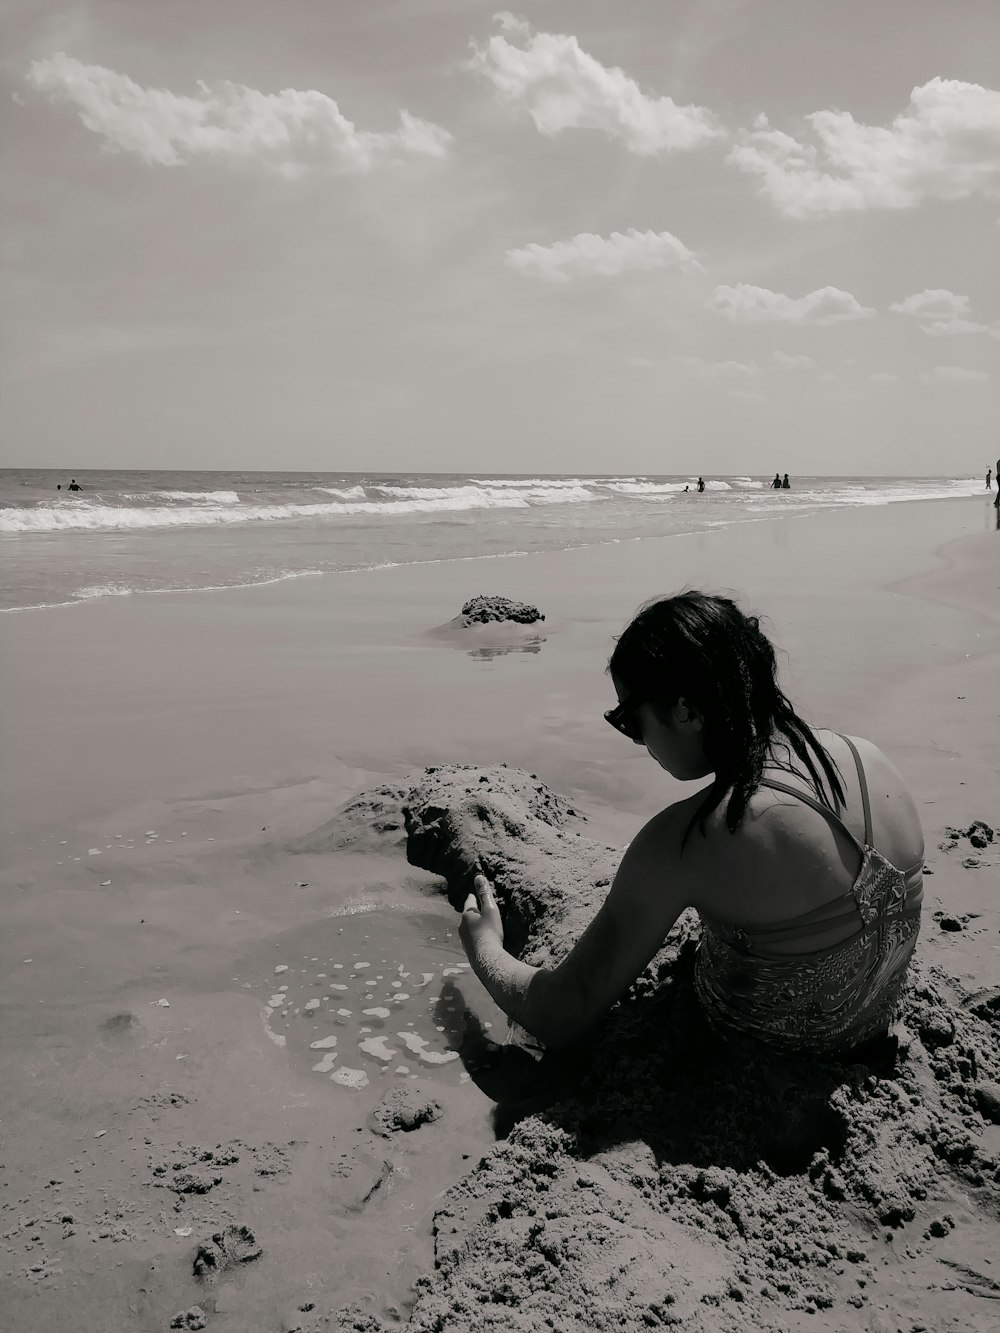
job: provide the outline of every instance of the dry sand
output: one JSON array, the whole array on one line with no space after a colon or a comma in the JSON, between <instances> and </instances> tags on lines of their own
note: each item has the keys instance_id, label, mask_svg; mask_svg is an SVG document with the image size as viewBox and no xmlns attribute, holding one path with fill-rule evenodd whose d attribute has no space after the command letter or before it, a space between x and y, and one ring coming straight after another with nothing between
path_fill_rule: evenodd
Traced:
<instances>
[{"instance_id":1,"label":"dry sand","mask_svg":"<svg viewBox=\"0 0 1000 1333\"><path fill-rule=\"evenodd\" d=\"M228 594L151 597L5 618L3 970L7 1003L2 1058L4 1152L0 1299L10 1328L144 1331L202 1322L218 1333L411 1323L414 1328L689 1328L988 1329L998 1325L997 1166L1000 1130L984 1113L998 1070L993 991L1000 979L998 840L980 850L946 830L1000 822L996 738L999 649L996 541L972 501L777 521L700 536L524 559L394 571ZM703 1041L685 984L687 947L679 933L580 1063L541 1063L502 1042L505 1025L464 965L440 871L470 828L461 803L468 773L436 793L421 785L424 765L479 764L475 785L506 810L505 832L475 848L499 876L529 954L566 948L638 823L677 791L602 724L609 640L642 597L682 584L741 587L789 652L791 687L815 719L873 736L901 766L922 807L928 850L927 902L905 1054L891 1078L842 1069L780 1070L757 1058L723 1066ZM542 651L474 655L429 634L474 593L495 590L539 604L547 615ZM401 805L448 808L449 837L405 843ZM540 775L526 789L499 762Z\"/></svg>"}]
</instances>

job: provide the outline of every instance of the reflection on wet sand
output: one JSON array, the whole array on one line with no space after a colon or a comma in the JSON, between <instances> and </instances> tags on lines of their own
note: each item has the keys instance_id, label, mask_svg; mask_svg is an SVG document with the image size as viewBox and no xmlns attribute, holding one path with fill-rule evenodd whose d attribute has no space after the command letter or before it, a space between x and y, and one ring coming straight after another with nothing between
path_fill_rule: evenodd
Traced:
<instances>
[{"instance_id":1,"label":"reflection on wet sand","mask_svg":"<svg viewBox=\"0 0 1000 1333\"><path fill-rule=\"evenodd\" d=\"M544 642L544 637L534 641L515 644L487 646L482 646L467 650L469 656L475 659L486 660L516 652L527 653L539 653Z\"/></svg>"}]
</instances>

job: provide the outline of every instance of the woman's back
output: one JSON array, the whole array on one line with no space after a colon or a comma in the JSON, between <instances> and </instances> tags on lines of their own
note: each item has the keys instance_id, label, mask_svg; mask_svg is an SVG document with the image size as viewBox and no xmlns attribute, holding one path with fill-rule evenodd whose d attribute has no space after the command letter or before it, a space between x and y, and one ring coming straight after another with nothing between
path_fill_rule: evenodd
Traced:
<instances>
[{"instance_id":1,"label":"woman's back","mask_svg":"<svg viewBox=\"0 0 1000 1333\"><path fill-rule=\"evenodd\" d=\"M885 1032L891 1020L919 928L923 843L915 807L895 769L875 746L823 733L819 738L839 766L845 791L844 804L835 812L800 774L769 766L738 832L727 845L721 829L707 839L709 862L714 864L695 903L704 923L695 984L710 1022L722 1030L735 1030L792 1050L844 1050ZM851 761L842 763L841 746Z\"/></svg>"},{"instance_id":2,"label":"woman's back","mask_svg":"<svg viewBox=\"0 0 1000 1333\"><path fill-rule=\"evenodd\" d=\"M846 798L836 813L846 828L789 791L762 786L751 800L739 829L732 835L719 819L705 840L693 834L686 844L698 865L695 906L714 918L737 926L765 928L808 914L850 893L862 863L859 845L865 842L865 818L861 779L848 740L834 732L820 731L815 734L838 767ZM923 838L917 810L897 770L877 747L862 738L851 738L860 756L869 799L872 845L894 866L906 874L921 870L923 859ZM765 767L764 782L776 781L816 801L818 794L808 777L778 765ZM813 939L803 938L780 946L791 952L836 942L837 934L827 932ZM852 932L847 925L840 932L841 939ZM787 757L779 751L781 765Z\"/></svg>"},{"instance_id":3,"label":"woman's back","mask_svg":"<svg viewBox=\"0 0 1000 1333\"><path fill-rule=\"evenodd\" d=\"M730 598L690 590L645 604L622 633L608 664L619 703L606 718L677 779L712 778L695 796L668 808L646 825L622 862L619 898L648 929L683 903L698 910L703 928L696 972L698 994L713 1026L751 1034L787 1049L825 1052L845 1050L887 1029L919 928L923 845L917 812L900 776L874 745L814 730L801 718L779 685L775 650L756 617L745 615ZM638 911L632 900L642 879L656 881L651 911Z\"/></svg>"}]
</instances>

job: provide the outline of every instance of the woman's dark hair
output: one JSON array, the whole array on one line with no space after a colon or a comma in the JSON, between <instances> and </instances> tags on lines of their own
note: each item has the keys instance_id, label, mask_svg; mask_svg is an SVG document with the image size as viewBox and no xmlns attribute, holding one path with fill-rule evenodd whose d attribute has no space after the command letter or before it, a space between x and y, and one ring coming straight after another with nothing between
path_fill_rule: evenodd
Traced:
<instances>
[{"instance_id":1,"label":"woman's dark hair","mask_svg":"<svg viewBox=\"0 0 1000 1333\"><path fill-rule=\"evenodd\" d=\"M806 769L818 794L829 803L843 803L844 791L835 765L778 686L774 647L760 629L758 617L744 615L733 600L692 590L650 602L640 609L618 640L607 669L624 688L628 698L669 709L682 697L703 717L703 744L715 776L684 835L684 842L696 823L704 834L708 816L728 797L725 822L732 833L738 828L751 798L760 785L770 744L779 736Z\"/></svg>"}]
</instances>

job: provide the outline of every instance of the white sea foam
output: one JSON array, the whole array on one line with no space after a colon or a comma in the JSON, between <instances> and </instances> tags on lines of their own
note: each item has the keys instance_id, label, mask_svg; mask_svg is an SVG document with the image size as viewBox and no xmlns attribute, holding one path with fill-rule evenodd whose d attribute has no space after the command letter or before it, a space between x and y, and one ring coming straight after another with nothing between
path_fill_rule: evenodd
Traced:
<instances>
[{"instance_id":1,"label":"white sea foam","mask_svg":"<svg viewBox=\"0 0 1000 1333\"><path fill-rule=\"evenodd\" d=\"M915 478L904 482L879 486L868 486L849 483L828 489L793 486L792 492L781 492L781 501L775 495L775 505L797 500L812 506L882 506L895 503L968 497L986 493L980 479L951 479L926 481Z\"/></svg>"},{"instance_id":2,"label":"white sea foam","mask_svg":"<svg viewBox=\"0 0 1000 1333\"><path fill-rule=\"evenodd\" d=\"M606 488L616 494L629 497L646 498L652 498L684 492L686 486L690 486L692 482L662 482L640 481L609 481L604 484Z\"/></svg>"},{"instance_id":3,"label":"white sea foam","mask_svg":"<svg viewBox=\"0 0 1000 1333\"><path fill-rule=\"evenodd\" d=\"M406 1048L425 1063L434 1065L450 1063L459 1058L459 1052L455 1050L440 1052L429 1049L429 1044L426 1039L420 1037L416 1034L403 1031L396 1034Z\"/></svg>"},{"instance_id":4,"label":"white sea foam","mask_svg":"<svg viewBox=\"0 0 1000 1333\"><path fill-rule=\"evenodd\" d=\"M493 507L500 504L515 507L526 507L529 501L553 503L586 502L594 499L596 495L581 482L569 484L552 483L539 479L509 487L505 482L484 483L480 485L449 487L404 487L389 485L375 487L380 493L397 498L411 497L427 501L447 501L449 506L464 499L469 501L468 507Z\"/></svg>"},{"instance_id":5,"label":"white sea foam","mask_svg":"<svg viewBox=\"0 0 1000 1333\"><path fill-rule=\"evenodd\" d=\"M99 598L117 596L129 596L134 590L126 585L118 583L91 585L79 588L75 592L75 597L80 600L89 600Z\"/></svg>"},{"instance_id":6,"label":"white sea foam","mask_svg":"<svg viewBox=\"0 0 1000 1333\"><path fill-rule=\"evenodd\" d=\"M231 507L210 505L136 508L119 506L8 508L0 511L0 533L131 530L244 523L305 518L324 519L348 516L391 517L409 514L489 508L524 508L528 502L516 496L491 496L485 492L469 493L477 488L465 488L439 497L323 504L254 505L246 504Z\"/></svg>"},{"instance_id":7,"label":"white sea foam","mask_svg":"<svg viewBox=\"0 0 1000 1333\"><path fill-rule=\"evenodd\" d=\"M232 490L221 490L206 492L175 490L159 490L151 493L161 498L206 503L227 504L240 504L239 494Z\"/></svg>"},{"instance_id":8,"label":"white sea foam","mask_svg":"<svg viewBox=\"0 0 1000 1333\"><path fill-rule=\"evenodd\" d=\"M359 1041L358 1046L361 1051L385 1062L390 1061L398 1055L398 1051L388 1045L388 1039L384 1036L375 1036Z\"/></svg>"},{"instance_id":9,"label":"white sea foam","mask_svg":"<svg viewBox=\"0 0 1000 1333\"><path fill-rule=\"evenodd\" d=\"M307 569L286 571L247 582L238 582L223 584L202 584L186 587L131 588L123 584L92 585L75 590L72 600L31 604L20 606L0 608L0 615L37 610L47 610L83 605L90 601L109 596L127 596L142 593L153 595L174 595L229 591L237 589L262 587L294 579L318 577L324 574L323 570Z\"/></svg>"},{"instance_id":10,"label":"white sea foam","mask_svg":"<svg viewBox=\"0 0 1000 1333\"><path fill-rule=\"evenodd\" d=\"M332 497L322 502L257 503L228 488L201 492L182 490L146 492L134 499L169 498L171 503L122 503L129 495L117 491L111 504L99 493L50 500L31 506L0 507L0 535L135 531L303 520L321 522L360 519L374 520L506 509L526 511L536 507L585 503L665 502L694 487L696 480L659 480L638 476L594 479L540 477L462 481L450 486L410 486L395 484L340 487L313 487ZM980 478L932 479L845 479L841 484L829 479L793 478L791 493L771 497L769 482L742 476L727 480L712 478L705 483L716 503L730 500L763 513L772 502L810 507L865 506L983 494ZM78 590L77 600L126 595L131 590L125 583L94 583ZM511 552L488 553L500 557ZM412 563L406 559L386 563Z\"/></svg>"},{"instance_id":11,"label":"white sea foam","mask_svg":"<svg viewBox=\"0 0 1000 1333\"><path fill-rule=\"evenodd\" d=\"M369 1079L367 1074L364 1070L342 1067L330 1074L331 1080L347 1087L360 1089L369 1086Z\"/></svg>"},{"instance_id":12,"label":"white sea foam","mask_svg":"<svg viewBox=\"0 0 1000 1333\"><path fill-rule=\"evenodd\" d=\"M532 488L555 489L581 487L592 483L588 480L574 477L528 478L519 478L477 479L480 485L485 487L514 488Z\"/></svg>"}]
</instances>

